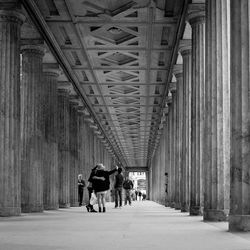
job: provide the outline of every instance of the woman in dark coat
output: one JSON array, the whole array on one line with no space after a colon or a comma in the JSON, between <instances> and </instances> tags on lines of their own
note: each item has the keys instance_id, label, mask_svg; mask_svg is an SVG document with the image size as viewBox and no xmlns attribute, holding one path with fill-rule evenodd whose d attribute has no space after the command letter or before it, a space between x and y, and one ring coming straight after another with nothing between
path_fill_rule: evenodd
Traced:
<instances>
[{"instance_id":1,"label":"woman in dark coat","mask_svg":"<svg viewBox=\"0 0 250 250\"><path fill-rule=\"evenodd\" d=\"M106 171L105 168L106 167L102 164L97 164L97 170L95 174L92 178L93 182L93 187L96 193L98 202L99 212L106 212L105 201L105 196L110 187L110 183L109 176L117 171L118 167L116 165L116 168L110 171ZM103 206L103 211L102 209Z\"/></svg>"},{"instance_id":2,"label":"woman in dark coat","mask_svg":"<svg viewBox=\"0 0 250 250\"><path fill-rule=\"evenodd\" d=\"M90 201L92 192L94 192L93 183L93 179L92 179L95 174L97 170L97 166L95 166L92 170L88 180L88 186L87 186L89 197L89 203L86 207L88 212L98 212L92 207L94 206L90 204Z\"/></svg>"}]
</instances>

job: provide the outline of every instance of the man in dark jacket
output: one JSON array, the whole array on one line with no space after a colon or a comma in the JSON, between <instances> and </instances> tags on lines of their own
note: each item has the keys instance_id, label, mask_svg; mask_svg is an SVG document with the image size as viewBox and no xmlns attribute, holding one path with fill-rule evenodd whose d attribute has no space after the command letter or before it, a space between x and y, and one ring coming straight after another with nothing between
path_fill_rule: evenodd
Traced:
<instances>
[{"instance_id":1,"label":"man in dark jacket","mask_svg":"<svg viewBox=\"0 0 250 250\"><path fill-rule=\"evenodd\" d=\"M118 168L118 173L115 177L115 186L114 184L115 192L115 208L118 208L118 198L119 200L119 206L121 209L122 205L122 191L124 179L122 172L122 168Z\"/></svg>"}]
</instances>

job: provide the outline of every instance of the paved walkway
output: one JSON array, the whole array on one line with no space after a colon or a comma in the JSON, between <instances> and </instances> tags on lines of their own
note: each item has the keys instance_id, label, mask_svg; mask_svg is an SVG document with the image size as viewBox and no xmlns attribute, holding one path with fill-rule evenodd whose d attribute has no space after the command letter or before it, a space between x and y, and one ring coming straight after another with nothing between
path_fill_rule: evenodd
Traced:
<instances>
[{"instance_id":1,"label":"paved walkway","mask_svg":"<svg viewBox=\"0 0 250 250\"><path fill-rule=\"evenodd\" d=\"M31 214L23 214L19 217L4 218L0 218L0 250L90 250L156 250L160 249L169 250L250 250L250 233L236 233L234 234L227 232L227 223L222 222L216 223L206 223L202 222L202 217L190 217L187 213L183 213L160 205L150 201L137 201L130 206L126 206L121 209L113 209L114 203L108 204L106 213L87 213L85 207L79 208L61 209L57 211L47 211L43 213Z\"/></svg>"}]
</instances>

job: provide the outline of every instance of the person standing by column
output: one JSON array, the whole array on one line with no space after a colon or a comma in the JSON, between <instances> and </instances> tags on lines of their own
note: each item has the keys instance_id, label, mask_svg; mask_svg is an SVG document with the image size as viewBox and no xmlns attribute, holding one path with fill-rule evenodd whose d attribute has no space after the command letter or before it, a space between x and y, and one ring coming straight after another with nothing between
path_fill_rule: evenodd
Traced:
<instances>
[{"instance_id":1,"label":"person standing by column","mask_svg":"<svg viewBox=\"0 0 250 250\"><path fill-rule=\"evenodd\" d=\"M79 206L82 206L83 198L83 193L85 185L85 182L82 178L82 174L79 174L78 177L78 198Z\"/></svg>"},{"instance_id":2,"label":"person standing by column","mask_svg":"<svg viewBox=\"0 0 250 250\"><path fill-rule=\"evenodd\" d=\"M118 199L119 201L119 206L121 209L122 205L122 191L124 179L124 177L122 173L122 168L118 168L118 173L119 174L115 175L115 186L114 184L115 192L115 208L118 208Z\"/></svg>"}]
</instances>

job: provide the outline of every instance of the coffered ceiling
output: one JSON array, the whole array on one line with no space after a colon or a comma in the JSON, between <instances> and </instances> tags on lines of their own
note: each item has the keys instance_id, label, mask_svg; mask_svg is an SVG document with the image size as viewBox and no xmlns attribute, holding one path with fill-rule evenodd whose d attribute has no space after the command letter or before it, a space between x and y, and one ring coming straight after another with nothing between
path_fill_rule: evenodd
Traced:
<instances>
[{"instance_id":1,"label":"coffered ceiling","mask_svg":"<svg viewBox=\"0 0 250 250\"><path fill-rule=\"evenodd\" d=\"M166 98L168 82L171 78L171 71L176 55L176 47L178 43L183 10L187 1L182 0L64 0L26 0L24 5L31 18L45 38L48 45L66 73L66 80L61 79L61 84L67 86L71 84L76 91L76 99L83 98L86 118L98 128L102 138L110 143L119 159L125 167L146 167L154 149L162 117Z\"/></svg>"}]
</instances>

